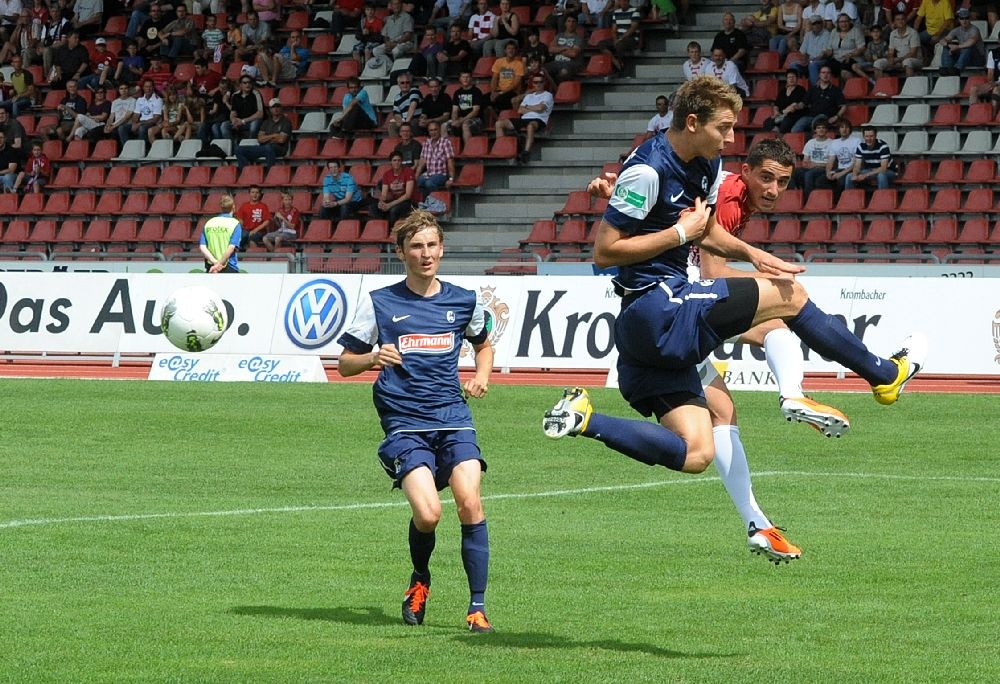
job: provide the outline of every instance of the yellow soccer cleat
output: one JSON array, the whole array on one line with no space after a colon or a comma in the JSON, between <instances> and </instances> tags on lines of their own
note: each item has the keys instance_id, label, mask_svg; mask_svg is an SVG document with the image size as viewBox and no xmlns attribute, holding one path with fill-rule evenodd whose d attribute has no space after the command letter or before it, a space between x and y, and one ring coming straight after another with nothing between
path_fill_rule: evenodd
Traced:
<instances>
[{"instance_id":1,"label":"yellow soccer cleat","mask_svg":"<svg viewBox=\"0 0 1000 684\"><path fill-rule=\"evenodd\" d=\"M555 439L568 435L573 436L579 435L587 426L593 411L588 392L584 388L577 387L564 390L564 394L561 400L550 410L546 412L543 418L543 430L546 436Z\"/></svg>"},{"instance_id":2,"label":"yellow soccer cleat","mask_svg":"<svg viewBox=\"0 0 1000 684\"><path fill-rule=\"evenodd\" d=\"M873 395L877 402L884 405L891 405L897 401L907 382L922 369L927 351L927 339L922 333L914 333L904 340L901 349L889 358L896 365L898 370L896 379L891 383L884 385L872 386Z\"/></svg>"}]
</instances>

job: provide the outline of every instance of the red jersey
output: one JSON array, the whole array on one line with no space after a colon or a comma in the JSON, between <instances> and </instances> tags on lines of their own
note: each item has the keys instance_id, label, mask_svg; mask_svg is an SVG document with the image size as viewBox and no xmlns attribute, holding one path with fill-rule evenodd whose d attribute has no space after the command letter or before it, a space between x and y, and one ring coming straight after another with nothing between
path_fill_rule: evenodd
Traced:
<instances>
[{"instance_id":1,"label":"red jersey","mask_svg":"<svg viewBox=\"0 0 1000 684\"><path fill-rule=\"evenodd\" d=\"M301 213L297 208L292 207L286 211L279 207L274 213L276 220L276 224L273 228L288 229L293 230L296 236L300 235L302 231L302 220Z\"/></svg>"},{"instance_id":2,"label":"red jersey","mask_svg":"<svg viewBox=\"0 0 1000 684\"><path fill-rule=\"evenodd\" d=\"M271 219L271 210L262 202L253 203L248 201L238 208L236 215L245 231L251 232L262 224Z\"/></svg>"},{"instance_id":3,"label":"red jersey","mask_svg":"<svg viewBox=\"0 0 1000 684\"><path fill-rule=\"evenodd\" d=\"M381 184L388 186L388 190L387 201L393 201L399 198L405 194L406 186L407 182L415 182L415 176L412 168L403 166L398 175L390 168L382 177Z\"/></svg>"},{"instance_id":4,"label":"red jersey","mask_svg":"<svg viewBox=\"0 0 1000 684\"><path fill-rule=\"evenodd\" d=\"M729 233L738 237L752 216L749 193L740 174L723 172L723 178L719 188L714 216L717 225L725 229ZM688 274L690 279L700 279L700 251L698 245L692 244L689 251L688 264Z\"/></svg>"}]
</instances>

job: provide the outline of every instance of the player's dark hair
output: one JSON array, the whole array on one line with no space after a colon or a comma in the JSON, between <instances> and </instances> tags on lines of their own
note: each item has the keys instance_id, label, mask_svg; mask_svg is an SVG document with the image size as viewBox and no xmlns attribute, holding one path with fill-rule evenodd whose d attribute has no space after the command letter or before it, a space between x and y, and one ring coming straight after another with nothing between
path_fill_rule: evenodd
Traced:
<instances>
[{"instance_id":1,"label":"player's dark hair","mask_svg":"<svg viewBox=\"0 0 1000 684\"><path fill-rule=\"evenodd\" d=\"M721 109L728 109L737 116L743 106L743 100L734 87L714 76L702 75L683 83L676 92L674 104L674 115L671 128L675 130L683 130L688 116L694 114L703 126Z\"/></svg>"},{"instance_id":2,"label":"player's dark hair","mask_svg":"<svg viewBox=\"0 0 1000 684\"><path fill-rule=\"evenodd\" d=\"M794 167L796 162L796 155L789 145L783 140L776 138L758 140L752 144L747 154L746 163L752 168L758 168L768 161L773 161L785 167Z\"/></svg>"},{"instance_id":3,"label":"player's dark hair","mask_svg":"<svg viewBox=\"0 0 1000 684\"><path fill-rule=\"evenodd\" d=\"M392 230L393 236L397 247L402 250L406 240L422 230L428 228L432 228L436 230L440 241L443 245L444 239L444 233L437 220L434 215L427 211L420 209L416 209L410 213L407 217L396 223Z\"/></svg>"}]
</instances>

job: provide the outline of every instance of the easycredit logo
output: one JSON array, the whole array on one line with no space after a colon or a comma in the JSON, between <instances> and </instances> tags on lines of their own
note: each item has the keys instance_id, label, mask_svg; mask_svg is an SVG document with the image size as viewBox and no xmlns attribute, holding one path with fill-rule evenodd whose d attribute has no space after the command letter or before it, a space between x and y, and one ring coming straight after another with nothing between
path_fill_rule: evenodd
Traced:
<instances>
[{"instance_id":1,"label":"easycredit logo","mask_svg":"<svg viewBox=\"0 0 1000 684\"><path fill-rule=\"evenodd\" d=\"M398 341L398 348L401 354L410 353L442 354L452 351L454 344L453 332L432 335L424 334L410 334L401 336Z\"/></svg>"}]
</instances>

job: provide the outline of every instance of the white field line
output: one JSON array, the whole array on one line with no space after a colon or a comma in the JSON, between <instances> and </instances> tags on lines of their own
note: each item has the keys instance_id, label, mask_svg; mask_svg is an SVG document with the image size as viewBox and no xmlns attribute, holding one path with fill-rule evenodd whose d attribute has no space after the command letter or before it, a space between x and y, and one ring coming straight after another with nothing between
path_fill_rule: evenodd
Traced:
<instances>
[{"instance_id":1,"label":"white field line","mask_svg":"<svg viewBox=\"0 0 1000 684\"><path fill-rule=\"evenodd\" d=\"M308 512L353 511L404 507L409 504L404 500L389 502L356 503L333 505L293 506L205 511L109 515L98 515L58 518L41 518L0 521L0 530L27 527L49 526L76 523L107 523L189 518L227 517ZM519 500L641 490L666 486L719 482L719 477L692 477L684 479L674 479L642 483L553 490L538 492L514 493L485 495L481 498L486 501ZM925 476L870 473L852 473L789 471L764 471L753 473L755 479L767 477L844 478L922 482L946 482L1000 484L1000 477ZM451 499L443 498L443 504L452 503Z\"/></svg>"}]
</instances>

